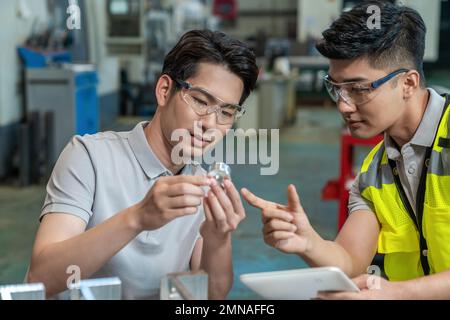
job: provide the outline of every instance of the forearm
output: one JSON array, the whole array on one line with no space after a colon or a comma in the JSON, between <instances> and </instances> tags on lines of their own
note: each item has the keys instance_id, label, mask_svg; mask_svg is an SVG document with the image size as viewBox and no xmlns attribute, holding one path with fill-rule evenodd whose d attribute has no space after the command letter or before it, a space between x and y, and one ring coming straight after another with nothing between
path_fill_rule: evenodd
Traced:
<instances>
[{"instance_id":1,"label":"forearm","mask_svg":"<svg viewBox=\"0 0 450 320\"><path fill-rule=\"evenodd\" d=\"M139 234L139 229L134 219L134 206L120 212L104 222L89 230L72 238L47 246L35 255L32 260L28 277L28 282L44 282L48 298L67 289L67 280L69 276L67 273L67 268L72 265L79 267L82 279L88 278L97 271L113 256Z\"/></svg>"},{"instance_id":2,"label":"forearm","mask_svg":"<svg viewBox=\"0 0 450 320\"><path fill-rule=\"evenodd\" d=\"M355 271L353 260L349 253L340 245L334 241L330 241L322 239L319 235L316 235L310 245L304 253L300 255L306 263L312 267L317 267L334 266L339 268L345 273L351 277L356 276Z\"/></svg>"},{"instance_id":3,"label":"forearm","mask_svg":"<svg viewBox=\"0 0 450 320\"><path fill-rule=\"evenodd\" d=\"M450 300L450 269L436 274L428 276L421 277L416 279L402 282L398 282L402 289L401 291L403 295L400 299L419 300Z\"/></svg>"},{"instance_id":4,"label":"forearm","mask_svg":"<svg viewBox=\"0 0 450 320\"><path fill-rule=\"evenodd\" d=\"M232 252L231 243L231 234L227 234L225 238L220 240L208 238L203 238L203 243L201 263L200 267L207 272L209 281L209 299L225 299L232 286L233 280Z\"/></svg>"}]
</instances>

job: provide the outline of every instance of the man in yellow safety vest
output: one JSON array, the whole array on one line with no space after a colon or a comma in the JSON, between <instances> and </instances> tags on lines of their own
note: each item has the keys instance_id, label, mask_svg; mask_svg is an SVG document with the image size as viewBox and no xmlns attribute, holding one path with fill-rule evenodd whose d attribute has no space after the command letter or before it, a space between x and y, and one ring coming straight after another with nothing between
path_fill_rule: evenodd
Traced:
<instances>
[{"instance_id":1,"label":"man in yellow safety vest","mask_svg":"<svg viewBox=\"0 0 450 320\"><path fill-rule=\"evenodd\" d=\"M359 138L370 138L384 132L384 141L377 145L367 156L351 189L349 203L349 217L335 241L326 241L312 228L302 207L294 186L288 187L288 205L284 206L258 198L247 190L241 191L250 204L261 209L264 223L263 235L266 243L284 252L297 254L312 266L338 266L362 289L358 292L321 293L318 297L326 299L450 299L450 99L426 87L423 66L426 28L423 20L415 10L388 2L371 1L363 3L344 13L323 34L317 45L319 52L330 60L329 73L325 79L325 85L353 135ZM384 255L384 267L388 280L380 278L377 286L372 286L365 272L377 252ZM374 8L380 9L379 27L370 22Z\"/></svg>"}]
</instances>

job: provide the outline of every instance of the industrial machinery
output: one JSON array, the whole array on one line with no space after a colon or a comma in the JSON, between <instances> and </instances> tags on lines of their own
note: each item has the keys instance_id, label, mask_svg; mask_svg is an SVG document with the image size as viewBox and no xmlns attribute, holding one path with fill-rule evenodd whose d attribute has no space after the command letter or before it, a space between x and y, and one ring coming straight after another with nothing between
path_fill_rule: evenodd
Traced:
<instances>
[{"instance_id":1,"label":"industrial machinery","mask_svg":"<svg viewBox=\"0 0 450 320\"><path fill-rule=\"evenodd\" d=\"M26 84L27 104L28 112L35 111L52 111L55 116L55 138L56 142L52 159L55 160L63 148L74 134L93 134L99 131L98 103L97 99L96 86L98 81L96 73L94 69L88 66L83 66L83 69L78 70L76 65L65 68L28 69L26 73Z\"/></svg>"},{"instance_id":2,"label":"industrial machinery","mask_svg":"<svg viewBox=\"0 0 450 320\"><path fill-rule=\"evenodd\" d=\"M165 55L183 33L192 29L216 29L218 19L210 14L212 9L201 0L168 0L164 1L128 0L109 0L106 2L107 8L107 26L106 49L109 56L115 56L119 58L121 73L121 113L125 115L132 115L149 116L153 115L156 109L156 100L153 93L155 84L163 65L163 59Z\"/></svg>"}]
</instances>

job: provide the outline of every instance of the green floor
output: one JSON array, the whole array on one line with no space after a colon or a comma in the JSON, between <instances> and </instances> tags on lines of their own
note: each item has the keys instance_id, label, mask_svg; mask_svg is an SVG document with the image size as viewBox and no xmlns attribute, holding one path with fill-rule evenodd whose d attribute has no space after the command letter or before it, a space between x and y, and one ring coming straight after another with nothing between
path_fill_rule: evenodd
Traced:
<instances>
[{"instance_id":1,"label":"green floor","mask_svg":"<svg viewBox=\"0 0 450 320\"><path fill-rule=\"evenodd\" d=\"M38 225L38 219L45 194L45 189L41 186L35 186L21 189L17 188L0 186L0 284L9 284L22 282L27 268L35 235Z\"/></svg>"},{"instance_id":2,"label":"green floor","mask_svg":"<svg viewBox=\"0 0 450 320\"><path fill-rule=\"evenodd\" d=\"M280 137L280 170L276 176L260 176L260 167L255 165L250 166L232 165L233 179L238 187L247 187L258 195L271 200L284 203L286 199L286 189L289 183L296 184L304 207L308 214L313 225L322 236L331 240L336 234L336 222L337 202L325 202L321 200L321 190L327 181L338 175L339 161L339 135L342 123L336 109L311 108L299 110L297 123L293 126L282 130ZM38 218L45 194L44 185L21 189L12 187L0 186L0 284L10 284L22 282L28 264L34 237L38 224ZM234 252L235 281L229 299L250 299L259 298L240 283L238 278L241 273L302 268L306 266L304 262L296 256L283 254L264 244L261 235L261 223L259 211L247 206L247 217L235 233L233 242ZM118 127L132 126L138 119L119 122Z\"/></svg>"}]
</instances>

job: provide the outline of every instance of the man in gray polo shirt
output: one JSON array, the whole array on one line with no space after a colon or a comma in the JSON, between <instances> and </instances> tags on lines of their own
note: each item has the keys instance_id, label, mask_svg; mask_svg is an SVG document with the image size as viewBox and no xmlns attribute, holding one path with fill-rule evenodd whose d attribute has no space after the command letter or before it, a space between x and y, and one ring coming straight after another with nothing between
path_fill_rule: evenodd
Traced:
<instances>
[{"instance_id":1,"label":"man in gray polo shirt","mask_svg":"<svg viewBox=\"0 0 450 320\"><path fill-rule=\"evenodd\" d=\"M187 32L166 57L163 69L155 90L158 108L152 121L139 123L131 132L107 132L83 136L75 136L60 155L47 186L47 194L40 218L41 222L35 241L28 277L28 282L44 282L48 298L67 289L68 270L73 266L81 271L81 278L119 277L122 281L123 299L147 299L158 298L161 278L169 273L203 269L209 274L209 298L224 299L231 288L233 277L231 246L231 233L246 216L238 192L230 180L225 180L223 188L206 176L204 170L194 162L176 162L171 150L182 144L182 158L187 160L197 157L218 142L207 134L212 131L218 133L215 137L221 138L243 112L242 104L254 88L258 72L254 55L246 45L221 33L206 30ZM172 141L172 135L177 129L187 133L181 140Z\"/></svg>"}]
</instances>

